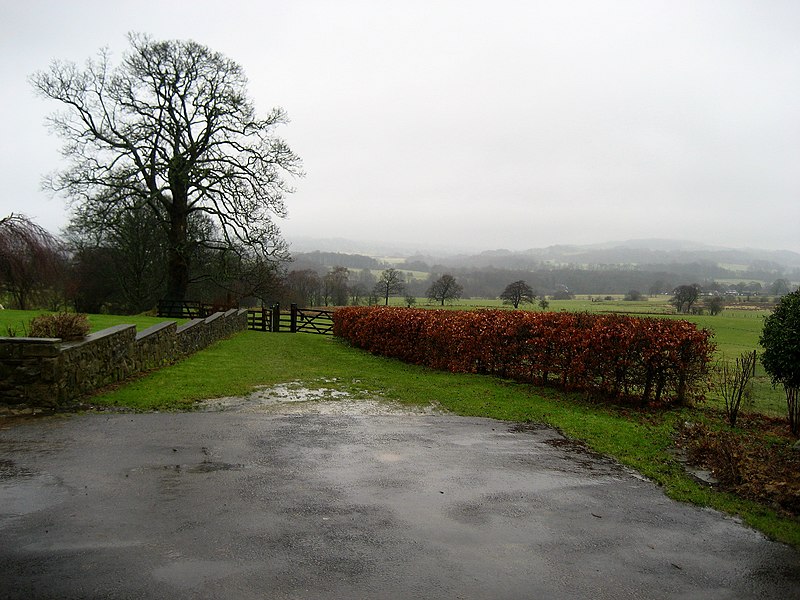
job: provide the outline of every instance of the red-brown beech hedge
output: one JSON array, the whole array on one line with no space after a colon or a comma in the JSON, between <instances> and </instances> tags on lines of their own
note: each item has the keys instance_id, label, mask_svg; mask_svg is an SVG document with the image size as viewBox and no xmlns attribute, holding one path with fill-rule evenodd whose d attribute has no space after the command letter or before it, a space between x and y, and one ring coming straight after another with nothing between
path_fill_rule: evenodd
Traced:
<instances>
[{"instance_id":1,"label":"red-brown beech hedge","mask_svg":"<svg viewBox=\"0 0 800 600\"><path fill-rule=\"evenodd\" d=\"M642 403L680 403L702 399L707 388L708 372L714 349L710 332L684 320L663 319L586 313L541 313L517 310L489 310L463 311L384 307L344 307L334 313L334 334L369 352L432 368L460 372L489 374L537 384L558 384L567 389L582 390L594 396Z\"/></svg>"}]
</instances>

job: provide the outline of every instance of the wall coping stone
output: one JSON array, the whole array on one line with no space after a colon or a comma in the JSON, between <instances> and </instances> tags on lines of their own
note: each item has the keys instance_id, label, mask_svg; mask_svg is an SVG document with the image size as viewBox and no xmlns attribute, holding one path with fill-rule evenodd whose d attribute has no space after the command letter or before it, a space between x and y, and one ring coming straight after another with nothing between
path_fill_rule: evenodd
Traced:
<instances>
[{"instance_id":1,"label":"wall coping stone","mask_svg":"<svg viewBox=\"0 0 800 600\"><path fill-rule=\"evenodd\" d=\"M12 344L20 342L24 342L26 344L48 344L59 343L63 340L60 338L52 338L30 337L0 337L0 344Z\"/></svg>"},{"instance_id":2,"label":"wall coping stone","mask_svg":"<svg viewBox=\"0 0 800 600\"><path fill-rule=\"evenodd\" d=\"M133 324L118 324L102 330L89 334L80 340L62 342L61 347L63 349L71 349L95 342L131 329L135 330L136 326Z\"/></svg>"},{"instance_id":3,"label":"wall coping stone","mask_svg":"<svg viewBox=\"0 0 800 600\"><path fill-rule=\"evenodd\" d=\"M177 327L177 332L180 333L186 330L197 326L206 321L201 318L195 318Z\"/></svg>"},{"instance_id":4,"label":"wall coping stone","mask_svg":"<svg viewBox=\"0 0 800 600\"><path fill-rule=\"evenodd\" d=\"M165 329L176 326L176 321L166 321L151 326L137 333L136 340L138 341L151 335L153 335Z\"/></svg>"}]
</instances>

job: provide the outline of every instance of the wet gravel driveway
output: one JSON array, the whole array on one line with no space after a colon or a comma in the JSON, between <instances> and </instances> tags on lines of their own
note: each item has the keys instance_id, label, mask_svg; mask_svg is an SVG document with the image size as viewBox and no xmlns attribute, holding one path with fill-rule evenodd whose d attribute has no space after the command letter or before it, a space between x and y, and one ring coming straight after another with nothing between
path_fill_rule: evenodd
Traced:
<instances>
[{"instance_id":1,"label":"wet gravel driveway","mask_svg":"<svg viewBox=\"0 0 800 600\"><path fill-rule=\"evenodd\" d=\"M475 598L800 598L800 554L714 512L672 502L655 486L609 460L587 454L551 429L514 427L500 421L435 414L407 413L384 404L330 399L319 402L239 402L229 399L208 406L229 410L170 414L95 414L34 420L0 429L0 598Z\"/></svg>"}]
</instances>

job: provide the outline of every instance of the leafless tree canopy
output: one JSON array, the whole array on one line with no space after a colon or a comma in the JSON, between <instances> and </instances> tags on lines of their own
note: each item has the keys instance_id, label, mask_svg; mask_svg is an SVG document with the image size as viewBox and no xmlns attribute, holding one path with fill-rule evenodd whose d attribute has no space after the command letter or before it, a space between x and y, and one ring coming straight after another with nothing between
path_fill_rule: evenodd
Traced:
<instances>
[{"instance_id":1,"label":"leafless tree canopy","mask_svg":"<svg viewBox=\"0 0 800 600\"><path fill-rule=\"evenodd\" d=\"M430 300L440 302L443 307L445 301L451 301L459 299L463 293L463 288L451 274L444 274L432 283L427 292L427 295Z\"/></svg>"},{"instance_id":2,"label":"leafless tree canopy","mask_svg":"<svg viewBox=\"0 0 800 600\"><path fill-rule=\"evenodd\" d=\"M405 284L403 274L394 268L390 268L383 271L374 287L374 291L375 295L384 299L387 306L389 297L403 292L405 288Z\"/></svg>"},{"instance_id":3,"label":"leafless tree canopy","mask_svg":"<svg viewBox=\"0 0 800 600\"><path fill-rule=\"evenodd\" d=\"M533 303L537 295L529 285L523 280L518 280L507 285L503 292L500 294L500 298L503 300L504 304L511 304L516 309L523 303Z\"/></svg>"},{"instance_id":4,"label":"leafless tree canopy","mask_svg":"<svg viewBox=\"0 0 800 600\"><path fill-rule=\"evenodd\" d=\"M61 102L63 110L50 116L50 127L65 141L62 152L69 165L47 181L54 190L66 192L85 222L100 227L121 203L131 210L147 210L156 215L168 238L168 295L182 299L186 290L192 244L230 248L268 258L283 255L286 247L272 218L286 216L285 197L291 190L284 177L301 174L301 160L273 131L288 120L283 110L274 108L265 118L259 118L246 94L247 81L240 65L192 41L155 41L144 35L130 34L131 47L118 66L113 67L107 50L81 68L71 63L54 61L48 70L34 74L30 81L41 95ZM193 215L206 215L215 225L206 239L190 240L189 223Z\"/></svg>"},{"instance_id":5,"label":"leafless tree canopy","mask_svg":"<svg viewBox=\"0 0 800 600\"><path fill-rule=\"evenodd\" d=\"M63 268L63 256L60 242L46 230L23 215L13 213L8 216L0 219L0 286L12 296L17 307L24 310L28 308L34 295L44 291L55 284Z\"/></svg>"}]
</instances>

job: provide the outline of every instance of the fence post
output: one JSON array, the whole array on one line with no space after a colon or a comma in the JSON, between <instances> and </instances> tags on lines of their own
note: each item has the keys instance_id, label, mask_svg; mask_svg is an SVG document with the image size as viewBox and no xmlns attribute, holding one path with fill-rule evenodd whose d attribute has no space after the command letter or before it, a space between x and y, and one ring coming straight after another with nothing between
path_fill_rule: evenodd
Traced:
<instances>
[{"instance_id":1,"label":"fence post","mask_svg":"<svg viewBox=\"0 0 800 600\"><path fill-rule=\"evenodd\" d=\"M297 333L297 324L298 308L296 303L292 303L290 306L291 310L290 325L290 333Z\"/></svg>"},{"instance_id":2,"label":"fence post","mask_svg":"<svg viewBox=\"0 0 800 600\"><path fill-rule=\"evenodd\" d=\"M280 332L280 306L277 302L272 308L272 332Z\"/></svg>"}]
</instances>

